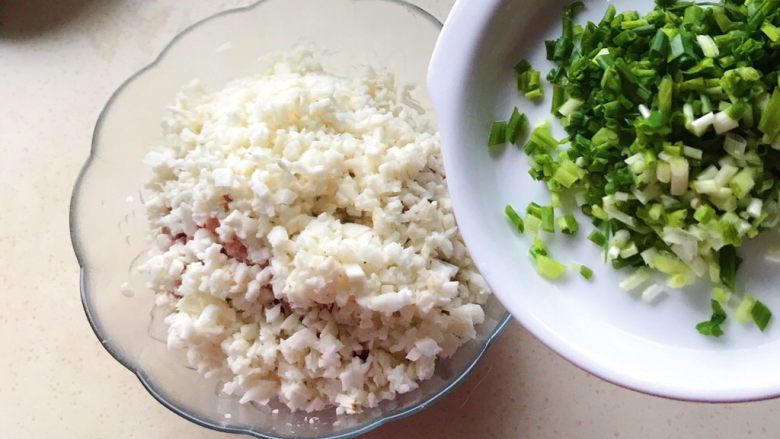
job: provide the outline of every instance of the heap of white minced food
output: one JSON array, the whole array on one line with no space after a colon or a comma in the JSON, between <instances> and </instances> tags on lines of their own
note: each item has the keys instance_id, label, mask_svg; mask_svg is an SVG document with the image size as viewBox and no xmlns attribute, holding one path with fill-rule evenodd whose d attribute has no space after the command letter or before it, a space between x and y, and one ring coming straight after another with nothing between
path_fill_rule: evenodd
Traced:
<instances>
[{"instance_id":1,"label":"heap of white minced food","mask_svg":"<svg viewBox=\"0 0 780 439\"><path fill-rule=\"evenodd\" d=\"M475 326L485 320L482 306L490 292L469 257L457 229L445 183L438 136L390 76L366 70L352 77L338 77L324 72L309 52L299 50L279 57L266 74L233 82L220 91L208 95L196 82L184 87L164 124L165 142L144 159L154 169L146 204L158 251L142 265L157 296L157 304L168 312L168 347L185 349L189 363L207 377L220 377L225 394L240 396L240 402L265 404L275 397L292 410L315 411L336 405L338 413L353 413L417 388L419 381L432 377L437 357L447 357L476 335Z\"/></svg>"}]
</instances>

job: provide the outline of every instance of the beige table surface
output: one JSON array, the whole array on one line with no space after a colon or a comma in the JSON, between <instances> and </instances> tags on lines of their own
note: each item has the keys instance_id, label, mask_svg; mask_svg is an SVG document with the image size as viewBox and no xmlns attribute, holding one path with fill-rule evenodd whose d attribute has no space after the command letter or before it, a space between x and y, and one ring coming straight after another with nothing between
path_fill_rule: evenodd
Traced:
<instances>
[{"instance_id":1,"label":"beige table surface","mask_svg":"<svg viewBox=\"0 0 780 439\"><path fill-rule=\"evenodd\" d=\"M150 61L175 34L193 22L226 8L247 4L250 0L49 0L0 0L0 258L0 439L42 438L77 439L100 438L226 438L231 436L201 429L169 412L151 398L132 375L109 356L94 337L84 317L78 294L78 270L68 235L68 204L72 184L88 152L92 130L100 109L120 82ZM378 438L780 438L780 400L736 405L683 403L642 395L610 385L572 366L543 346L518 325L513 323L469 379L445 399L423 413L381 428L365 437ZM420 1L441 17L445 16L453 0Z\"/></svg>"}]
</instances>

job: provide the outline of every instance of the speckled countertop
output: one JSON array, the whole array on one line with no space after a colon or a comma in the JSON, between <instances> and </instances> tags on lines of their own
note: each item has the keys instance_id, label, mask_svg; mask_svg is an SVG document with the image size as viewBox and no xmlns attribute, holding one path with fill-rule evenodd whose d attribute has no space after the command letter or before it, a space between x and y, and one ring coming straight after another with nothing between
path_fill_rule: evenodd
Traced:
<instances>
[{"instance_id":1,"label":"speckled countertop","mask_svg":"<svg viewBox=\"0 0 780 439\"><path fill-rule=\"evenodd\" d=\"M182 0L0 0L0 188L0 439L56 437L62 439L119 438L173 438L208 439L233 437L196 427L165 409L148 395L133 375L108 356L92 333L83 314L78 293L78 268L68 236L68 204L72 184L88 152L94 122L108 97L123 80L153 59L173 36L188 25L219 10L249 4L251 0L188 1ZM780 400L736 405L683 403L642 395L610 385L570 365L542 345L515 323L494 346L470 378L445 399L423 413L383 427L365 436L369 438L706 438L780 438ZM443 18L453 0L423 0L418 2Z\"/></svg>"}]
</instances>

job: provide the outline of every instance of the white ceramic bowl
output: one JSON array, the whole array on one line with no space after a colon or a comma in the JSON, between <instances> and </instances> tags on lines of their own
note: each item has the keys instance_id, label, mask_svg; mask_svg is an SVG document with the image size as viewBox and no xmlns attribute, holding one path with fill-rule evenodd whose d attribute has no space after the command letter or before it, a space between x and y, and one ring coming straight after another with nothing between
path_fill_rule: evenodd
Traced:
<instances>
[{"instance_id":1,"label":"white ceramic bowl","mask_svg":"<svg viewBox=\"0 0 780 439\"><path fill-rule=\"evenodd\" d=\"M523 57L545 73L553 66L545 59L544 41L561 35L561 10L570 1L462 0L457 2L441 34L429 68L428 84L444 145L445 164L457 219L471 254L497 296L517 320L551 348L580 367L611 382L648 393L679 399L709 401L736 401L768 398L780 395L780 328L774 323L763 334L753 325L738 324L730 316L725 327L726 335L718 339L704 337L695 330L695 323L709 318L709 285L701 284L683 291L674 291L654 305L647 304L616 286L627 273L614 270L605 264L598 248L586 240L590 222L580 215L581 231L576 239L554 236L550 249L560 261L584 263L594 269L595 279L589 283L573 272L562 282L550 283L540 278L528 261L529 239L517 235L504 219L503 208L508 202L522 210L530 201L550 202L544 185L529 178L527 158L518 147L510 146L500 154L490 155L485 145L491 121L506 120L515 104L528 115L532 125L546 119L551 120L549 99L537 106L517 97L513 65ZM780 280L779 266L763 260L761 255L766 246L778 242L777 236L746 243L741 253L746 259L738 278L748 290L773 309L780 312L780 294L771 287ZM609 1L586 1L587 8L577 19L599 21ZM653 1L614 0L617 10L638 9L644 13L653 7ZM563 137L563 130L558 126L558 138Z\"/></svg>"}]
</instances>

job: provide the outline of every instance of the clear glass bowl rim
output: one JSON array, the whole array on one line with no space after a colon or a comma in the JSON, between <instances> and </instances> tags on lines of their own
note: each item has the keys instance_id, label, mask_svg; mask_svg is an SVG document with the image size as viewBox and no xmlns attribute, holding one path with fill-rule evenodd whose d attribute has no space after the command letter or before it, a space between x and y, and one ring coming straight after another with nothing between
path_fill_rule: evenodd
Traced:
<instances>
[{"instance_id":1,"label":"clear glass bowl rim","mask_svg":"<svg viewBox=\"0 0 780 439\"><path fill-rule=\"evenodd\" d=\"M100 113L94 128L89 155L81 169L73 187L69 209L69 230L73 249L80 268L79 284L82 307L92 330L108 353L118 362L135 375L150 395L162 405L174 413L193 423L218 432L248 435L260 439L285 439L287 438L240 427L217 424L191 413L167 400L142 370L131 365L129 361L113 347L111 341L104 337L96 315L93 313L85 279L90 267L83 254L75 226L78 222L75 207L79 197L84 176L92 164L98 146L97 141L105 116L110 110L117 96L134 80L156 66L164 59L167 52L185 35L196 29L206 22L221 16L249 11L263 4L267 0L259 0L247 6L229 9L215 14L198 21L181 31L167 44L153 61L124 80L111 95ZM369 423L334 435L322 436L322 439L344 439L353 438L366 433L384 424L410 416L419 412L440 400L466 379L483 357L490 346L507 328L513 318L507 311L484 342L468 366L443 388L427 396L415 405L394 411ZM441 21L421 7L403 0L380 0L410 8L413 12L430 21L440 29L444 25Z\"/></svg>"}]
</instances>

